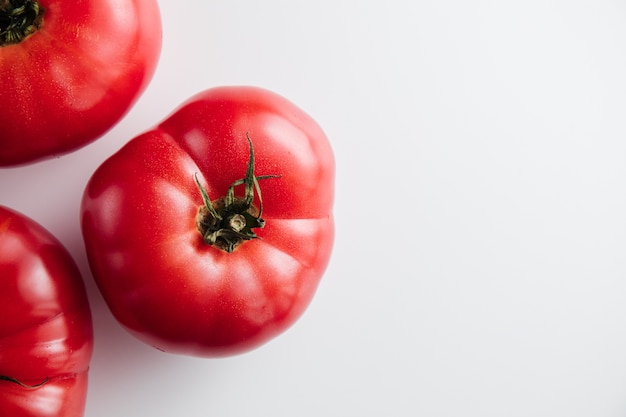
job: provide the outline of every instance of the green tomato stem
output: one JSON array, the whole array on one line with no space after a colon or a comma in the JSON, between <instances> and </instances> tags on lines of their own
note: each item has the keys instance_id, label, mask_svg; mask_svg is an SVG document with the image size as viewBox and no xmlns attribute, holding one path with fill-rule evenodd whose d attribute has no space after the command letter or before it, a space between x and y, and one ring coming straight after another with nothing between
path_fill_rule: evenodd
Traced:
<instances>
[{"instance_id":1,"label":"green tomato stem","mask_svg":"<svg viewBox=\"0 0 626 417\"><path fill-rule=\"evenodd\" d=\"M249 145L250 154L245 177L233 182L228 189L226 195L212 201L205 189L201 184L196 173L195 182L199 189L204 204L199 207L196 217L196 226L205 243L231 253L244 242L258 237L253 229L264 227L265 221L261 218L262 212L262 200L259 180L280 177L275 175L254 176L254 150L252 141L247 133L246 135ZM235 186L244 185L244 197L235 196ZM259 207L254 206L255 192L259 202Z\"/></svg>"},{"instance_id":2,"label":"green tomato stem","mask_svg":"<svg viewBox=\"0 0 626 417\"><path fill-rule=\"evenodd\" d=\"M19 43L35 32L40 29L43 23L44 10L36 0L0 0L0 46L6 46Z\"/></svg>"}]
</instances>

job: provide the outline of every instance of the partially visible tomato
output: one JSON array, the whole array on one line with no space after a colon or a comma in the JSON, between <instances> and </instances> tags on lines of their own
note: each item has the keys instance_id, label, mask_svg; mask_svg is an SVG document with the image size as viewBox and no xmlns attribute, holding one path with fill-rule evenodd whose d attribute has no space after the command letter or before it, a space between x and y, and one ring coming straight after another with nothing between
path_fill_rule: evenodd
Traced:
<instances>
[{"instance_id":1,"label":"partially visible tomato","mask_svg":"<svg viewBox=\"0 0 626 417\"><path fill-rule=\"evenodd\" d=\"M161 22L156 0L0 0L0 73L2 77L0 92L0 127L0 166L18 165L66 153L92 142L111 128L125 115L147 86L155 70L161 47Z\"/></svg>"},{"instance_id":2,"label":"partially visible tomato","mask_svg":"<svg viewBox=\"0 0 626 417\"><path fill-rule=\"evenodd\" d=\"M333 242L334 157L328 139L315 121L290 101L270 91L253 87L221 87L205 91L191 98L159 125L134 139L100 166L90 180L84 194L82 208L82 229L91 269L104 298L116 318L137 337L163 351L206 356L230 355L248 351L275 337L296 321L310 303L330 258Z\"/></svg>"},{"instance_id":3,"label":"partially visible tomato","mask_svg":"<svg viewBox=\"0 0 626 417\"><path fill-rule=\"evenodd\" d=\"M73 260L59 242L38 224L21 214L0 206L0 338L0 415L10 417L78 417L83 415L86 400L87 376L93 345L91 316L83 281Z\"/></svg>"}]
</instances>

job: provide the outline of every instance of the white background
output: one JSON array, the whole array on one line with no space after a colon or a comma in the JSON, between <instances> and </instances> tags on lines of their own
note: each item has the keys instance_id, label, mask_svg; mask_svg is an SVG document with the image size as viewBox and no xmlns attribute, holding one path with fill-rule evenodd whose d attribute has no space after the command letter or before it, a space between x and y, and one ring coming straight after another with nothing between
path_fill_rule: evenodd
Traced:
<instances>
[{"instance_id":1,"label":"white background","mask_svg":"<svg viewBox=\"0 0 626 417\"><path fill-rule=\"evenodd\" d=\"M87 282L94 318L96 343L91 372L86 417L184 416L189 417L297 416L552 417L616 417L626 415L626 3L622 0L481 0L295 1L291 0L187 2L160 0L165 38L160 63L151 85L127 117L98 142L63 158L0 172L1 203L30 215L61 239L75 257ZM79 228L79 201L88 177L102 161L131 138L155 124L188 97L207 87L247 83L271 89L295 102L317 120L331 139L337 161L336 242L333 257L313 303L299 322L280 337L253 352L228 359L211 360L163 354L135 340L114 321L95 288L85 258Z\"/></svg>"}]
</instances>

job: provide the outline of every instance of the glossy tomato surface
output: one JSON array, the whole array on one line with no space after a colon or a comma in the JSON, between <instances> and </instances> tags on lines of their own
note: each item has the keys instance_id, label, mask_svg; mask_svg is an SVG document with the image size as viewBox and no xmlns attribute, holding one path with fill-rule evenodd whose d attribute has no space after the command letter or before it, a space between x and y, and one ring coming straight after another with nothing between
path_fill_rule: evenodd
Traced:
<instances>
[{"instance_id":1,"label":"glossy tomato surface","mask_svg":"<svg viewBox=\"0 0 626 417\"><path fill-rule=\"evenodd\" d=\"M313 119L285 98L259 87L229 87L209 89L191 98L159 125L132 140L97 169L86 187L82 205L82 230L93 275L114 316L137 337L163 351L205 356L220 356L240 353L255 348L285 330L301 315L311 300L330 258L334 234L332 210L334 194L334 159L330 145L323 131ZM254 230L259 237L246 241L230 253L206 242L196 226L196 215L203 202L195 176L212 201L225 196L232 183L245 177L250 160L248 136L253 143L255 176L275 176L257 180L262 196L262 215L266 226ZM245 194L244 185L233 188L237 197ZM259 195L255 193L254 204L260 209Z\"/></svg>"},{"instance_id":2,"label":"glossy tomato surface","mask_svg":"<svg viewBox=\"0 0 626 417\"><path fill-rule=\"evenodd\" d=\"M68 252L43 228L28 218L14 211L0 206L0 307L3 313L0 322L0 415L15 417L78 417L83 415L86 400L87 376L93 346L91 317L85 289L79 272Z\"/></svg>"},{"instance_id":3,"label":"glossy tomato surface","mask_svg":"<svg viewBox=\"0 0 626 417\"><path fill-rule=\"evenodd\" d=\"M5 36L0 37L0 71L2 75L0 126L0 166L24 164L70 152L95 140L111 128L124 116L146 88L155 70L161 48L161 23L157 2L153 0L38 0L39 23L30 35L17 42L8 42ZM15 0L0 3L0 33L7 33L9 23L29 18L29 13L10 18L1 9L3 4L14 3L12 10L22 7L33 8L33 0Z\"/></svg>"}]
</instances>

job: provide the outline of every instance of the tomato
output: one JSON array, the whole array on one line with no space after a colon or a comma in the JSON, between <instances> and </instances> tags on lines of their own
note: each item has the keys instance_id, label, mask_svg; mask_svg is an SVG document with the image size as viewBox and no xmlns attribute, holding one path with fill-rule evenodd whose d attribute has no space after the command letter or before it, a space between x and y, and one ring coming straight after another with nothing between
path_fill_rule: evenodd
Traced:
<instances>
[{"instance_id":1,"label":"tomato","mask_svg":"<svg viewBox=\"0 0 626 417\"><path fill-rule=\"evenodd\" d=\"M63 246L41 226L19 213L0 206L0 305L3 312L0 324L0 415L15 417L77 417L83 415L86 399L87 375L93 347L91 315L83 282L75 263Z\"/></svg>"},{"instance_id":2,"label":"tomato","mask_svg":"<svg viewBox=\"0 0 626 417\"><path fill-rule=\"evenodd\" d=\"M246 86L211 88L189 99L160 124L130 141L96 170L85 189L81 211L82 230L89 262L96 282L114 316L133 334L145 342L163 351L209 357L238 354L257 347L276 336L296 321L310 303L330 258L334 235L332 210L334 195L334 158L328 139L314 120L285 98L264 89Z\"/></svg>"},{"instance_id":3,"label":"tomato","mask_svg":"<svg viewBox=\"0 0 626 417\"><path fill-rule=\"evenodd\" d=\"M70 152L95 140L111 128L125 115L147 86L155 70L161 47L161 20L156 0L0 0L0 72L2 76L0 123L0 166L9 166L28 163Z\"/></svg>"}]
</instances>

